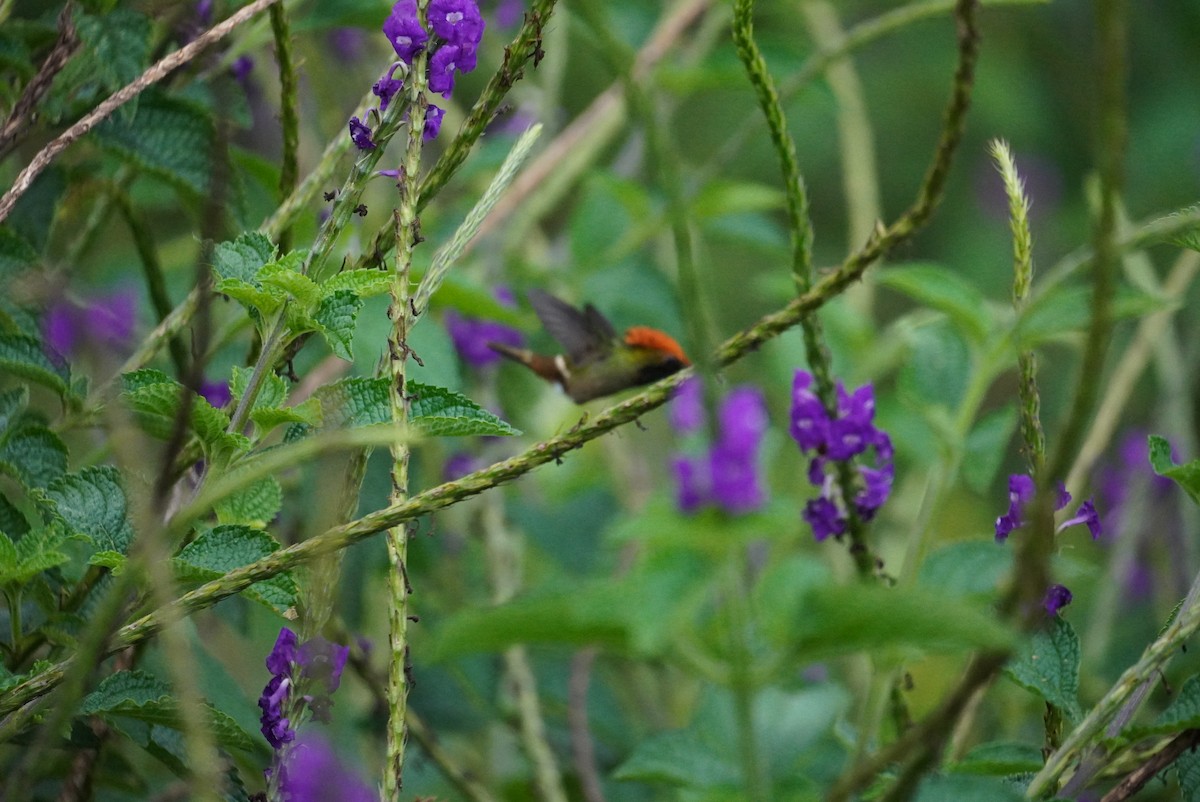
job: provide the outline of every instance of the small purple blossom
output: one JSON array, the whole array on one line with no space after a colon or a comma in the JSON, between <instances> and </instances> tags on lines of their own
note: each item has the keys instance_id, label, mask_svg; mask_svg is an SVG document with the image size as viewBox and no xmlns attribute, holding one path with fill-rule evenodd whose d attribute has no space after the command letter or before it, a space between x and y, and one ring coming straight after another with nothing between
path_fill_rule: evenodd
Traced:
<instances>
[{"instance_id":1,"label":"small purple blossom","mask_svg":"<svg viewBox=\"0 0 1200 802\"><path fill-rule=\"evenodd\" d=\"M435 35L450 43L473 51L481 41L485 24L475 0L431 0L428 9L429 23Z\"/></svg>"},{"instance_id":2,"label":"small purple blossom","mask_svg":"<svg viewBox=\"0 0 1200 802\"><path fill-rule=\"evenodd\" d=\"M297 635L289 628L283 626L272 649L265 661L267 669L275 676L287 675L291 673L291 665L296 661L297 649Z\"/></svg>"},{"instance_id":3,"label":"small purple blossom","mask_svg":"<svg viewBox=\"0 0 1200 802\"><path fill-rule=\"evenodd\" d=\"M60 356L72 357L81 343L98 344L120 348L129 345L135 331L137 315L137 298L133 291L123 289L85 302L82 306L66 301L57 302L48 309L42 320L42 332L46 344Z\"/></svg>"},{"instance_id":4,"label":"small purple blossom","mask_svg":"<svg viewBox=\"0 0 1200 802\"><path fill-rule=\"evenodd\" d=\"M450 309L445 315L445 325L459 356L473 368L480 369L493 365L501 360L501 356L488 347L488 342L496 342L518 348L523 346L524 338L520 331L499 322L464 317ZM511 307L515 305L515 298L507 287L499 285L492 292L494 298L505 306Z\"/></svg>"},{"instance_id":5,"label":"small purple blossom","mask_svg":"<svg viewBox=\"0 0 1200 802\"><path fill-rule=\"evenodd\" d=\"M435 52L430 60L428 86L431 91L441 94L445 98L449 98L454 87L454 76L456 69L456 61L463 51L458 46L446 44L442 46Z\"/></svg>"},{"instance_id":6,"label":"small purple blossom","mask_svg":"<svg viewBox=\"0 0 1200 802\"><path fill-rule=\"evenodd\" d=\"M722 401L717 411L718 427L717 440L703 457L677 456L671 463L676 480L677 503L681 511L690 514L709 502L732 514L744 514L759 509L765 503L766 494L761 482L758 453L768 422L765 400L758 388L740 387L731 391ZM699 394L698 382L697 389L686 392Z\"/></svg>"},{"instance_id":7,"label":"small purple blossom","mask_svg":"<svg viewBox=\"0 0 1200 802\"><path fill-rule=\"evenodd\" d=\"M279 749L285 744L295 740L295 730L291 728L291 723L284 713L284 706L288 699L291 682L287 676L276 676L270 680L264 689L258 703L262 711L261 718L261 732L274 749Z\"/></svg>"},{"instance_id":8,"label":"small purple blossom","mask_svg":"<svg viewBox=\"0 0 1200 802\"><path fill-rule=\"evenodd\" d=\"M329 697L338 687L349 653L348 648L317 638L301 644L293 631L284 626L264 663L272 675L258 702L261 711L261 731L273 748L278 749L295 739L295 723L289 718L288 710L297 711L306 707L317 719L327 721L332 702ZM292 691L298 684L304 693L300 700L293 698Z\"/></svg>"},{"instance_id":9,"label":"small purple blossom","mask_svg":"<svg viewBox=\"0 0 1200 802\"><path fill-rule=\"evenodd\" d=\"M203 380L199 388L199 394L204 398L213 406L217 408L222 408L231 402L232 397L228 382Z\"/></svg>"},{"instance_id":10,"label":"small purple blossom","mask_svg":"<svg viewBox=\"0 0 1200 802\"><path fill-rule=\"evenodd\" d=\"M702 386L699 378L693 377L683 382L676 390L668 408L668 420L675 431L681 434L689 434L697 432L703 428L705 419Z\"/></svg>"},{"instance_id":11,"label":"small purple blossom","mask_svg":"<svg viewBox=\"0 0 1200 802\"><path fill-rule=\"evenodd\" d=\"M280 789L284 798L291 802L324 802L335 799L341 802L377 802L376 792L355 773L343 765L328 742L319 736L307 735L289 750L281 775Z\"/></svg>"},{"instance_id":12,"label":"small purple blossom","mask_svg":"<svg viewBox=\"0 0 1200 802\"><path fill-rule=\"evenodd\" d=\"M1048 615L1052 616L1056 616L1062 608L1068 605L1073 600L1073 595L1068 588L1060 584L1054 584L1047 591L1043 601L1043 605Z\"/></svg>"},{"instance_id":13,"label":"small purple blossom","mask_svg":"<svg viewBox=\"0 0 1200 802\"><path fill-rule=\"evenodd\" d=\"M411 65L414 56L424 48L428 40L428 35L420 24L415 0L400 0L394 4L390 14L383 24L383 32L393 47L398 57L403 61Z\"/></svg>"},{"instance_id":14,"label":"small purple blossom","mask_svg":"<svg viewBox=\"0 0 1200 802\"><path fill-rule=\"evenodd\" d=\"M1010 502L1008 510L1004 515L998 517L995 524L995 537L998 543L1005 541L1012 531L1024 525L1024 509L1033 499L1036 487L1032 478L1024 474L1016 474L1009 477L1009 496ZM1075 516L1064 521L1056 527L1056 534L1075 524L1086 524L1094 539L1098 538L1102 531L1098 513L1093 502L1089 499L1082 503L1077 510ZM1060 481L1056 489L1056 500L1055 511L1061 510L1071 502L1072 496Z\"/></svg>"},{"instance_id":15,"label":"small purple blossom","mask_svg":"<svg viewBox=\"0 0 1200 802\"><path fill-rule=\"evenodd\" d=\"M356 115L349 120L349 130L352 141L359 150L371 150L377 147L376 143L372 140L370 128L363 123Z\"/></svg>"},{"instance_id":16,"label":"small purple blossom","mask_svg":"<svg viewBox=\"0 0 1200 802\"><path fill-rule=\"evenodd\" d=\"M435 139L438 135L441 128L444 115L444 110L434 104L430 104L427 109L423 133L423 141L429 141Z\"/></svg>"},{"instance_id":17,"label":"small purple blossom","mask_svg":"<svg viewBox=\"0 0 1200 802\"><path fill-rule=\"evenodd\" d=\"M248 78L254 67L254 59L246 54L237 58L230 66L230 74L239 82L243 82Z\"/></svg>"},{"instance_id":18,"label":"small purple blossom","mask_svg":"<svg viewBox=\"0 0 1200 802\"><path fill-rule=\"evenodd\" d=\"M874 425L875 403L873 387L869 383L849 393L840 382L836 388L836 413L831 417L814 389L814 377L802 369L794 375L789 431L803 452L812 454L807 473L808 482L821 489L819 497L809 502L803 514L818 541L839 536L847 530L851 510L861 520L870 521L890 496L894 480L893 448L889 435ZM852 462L857 480L853 498L845 499L834 472L827 469L829 462Z\"/></svg>"},{"instance_id":19,"label":"small purple blossom","mask_svg":"<svg viewBox=\"0 0 1200 802\"><path fill-rule=\"evenodd\" d=\"M380 98L380 112L385 111L393 98L403 87L403 80L394 78L394 74L400 65L400 61L392 64L388 71L372 87L372 92Z\"/></svg>"}]
</instances>

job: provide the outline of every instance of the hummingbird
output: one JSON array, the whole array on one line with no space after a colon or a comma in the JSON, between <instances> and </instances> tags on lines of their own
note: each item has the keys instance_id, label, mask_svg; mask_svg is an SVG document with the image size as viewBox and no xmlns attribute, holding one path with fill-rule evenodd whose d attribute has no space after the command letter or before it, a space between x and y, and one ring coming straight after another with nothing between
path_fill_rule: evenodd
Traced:
<instances>
[{"instance_id":1,"label":"hummingbird","mask_svg":"<svg viewBox=\"0 0 1200 802\"><path fill-rule=\"evenodd\" d=\"M532 290L526 295L543 326L566 352L551 357L497 342L487 342L490 349L527 367L547 381L557 382L571 399L579 404L629 388L648 384L671 375L688 366L690 362L677 342L664 332L645 326L632 326L620 338L608 319L589 303L581 310L547 292Z\"/></svg>"}]
</instances>

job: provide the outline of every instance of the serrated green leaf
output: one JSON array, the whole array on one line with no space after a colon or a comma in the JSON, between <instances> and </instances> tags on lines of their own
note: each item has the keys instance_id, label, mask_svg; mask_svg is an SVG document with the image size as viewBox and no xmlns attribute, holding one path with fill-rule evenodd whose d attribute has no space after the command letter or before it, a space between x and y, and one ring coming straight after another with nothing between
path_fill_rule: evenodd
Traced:
<instances>
[{"instance_id":1,"label":"serrated green leaf","mask_svg":"<svg viewBox=\"0 0 1200 802\"><path fill-rule=\"evenodd\" d=\"M905 362L899 375L899 388L917 401L923 412L936 405L950 410L957 407L968 385L972 364L970 351L955 329L946 322L940 320L932 324L919 327L912 332L911 344L912 354Z\"/></svg>"},{"instance_id":2,"label":"serrated green leaf","mask_svg":"<svg viewBox=\"0 0 1200 802\"><path fill-rule=\"evenodd\" d=\"M975 342L982 342L988 337L994 323L985 298L974 285L970 284L958 274L940 265L918 263L891 267L877 274L878 282L905 294L926 306L940 311L949 316L960 330Z\"/></svg>"},{"instance_id":3,"label":"serrated green leaf","mask_svg":"<svg viewBox=\"0 0 1200 802\"><path fill-rule=\"evenodd\" d=\"M35 263L38 258L38 253L29 242L7 226L0 226L0 277L9 278L21 272Z\"/></svg>"},{"instance_id":4,"label":"serrated green leaf","mask_svg":"<svg viewBox=\"0 0 1200 802\"><path fill-rule=\"evenodd\" d=\"M39 424L26 423L5 436L0 444L0 471L14 477L27 489L46 487L65 473L68 460L67 448L60 438L48 428Z\"/></svg>"},{"instance_id":5,"label":"serrated green leaf","mask_svg":"<svg viewBox=\"0 0 1200 802\"><path fill-rule=\"evenodd\" d=\"M207 192L212 171L214 129L211 116L196 105L153 89L142 94L133 118L127 120L111 117L96 126L95 135L100 144L142 169L166 180L196 197L201 197Z\"/></svg>"},{"instance_id":6,"label":"serrated green leaf","mask_svg":"<svg viewBox=\"0 0 1200 802\"><path fill-rule=\"evenodd\" d=\"M1187 679L1171 703L1147 730L1138 727L1139 737L1152 734L1175 734L1187 729L1200 728L1200 675L1193 675Z\"/></svg>"},{"instance_id":7,"label":"serrated green leaf","mask_svg":"<svg viewBox=\"0 0 1200 802\"><path fill-rule=\"evenodd\" d=\"M94 16L76 11L75 22L84 53L80 57L87 59L90 74L96 78L104 88L112 92L130 83L143 72L148 63L150 23L145 16L128 9L116 8L102 15Z\"/></svg>"},{"instance_id":8,"label":"serrated green leaf","mask_svg":"<svg viewBox=\"0 0 1200 802\"><path fill-rule=\"evenodd\" d=\"M127 560L126 556L118 552L105 550L96 552L88 559L88 564L103 567L109 568L114 575L118 575L123 569Z\"/></svg>"},{"instance_id":9,"label":"serrated green leaf","mask_svg":"<svg viewBox=\"0 0 1200 802\"><path fill-rule=\"evenodd\" d=\"M0 584L14 584L21 585L27 582L33 577L68 560L68 555L59 550L63 540L62 531L56 527L49 527L29 532L14 543L6 534L0 532Z\"/></svg>"},{"instance_id":10,"label":"serrated green leaf","mask_svg":"<svg viewBox=\"0 0 1200 802\"><path fill-rule=\"evenodd\" d=\"M70 396L70 371L65 362L48 356L36 338L24 335L0 333L0 368L20 377L52 389L61 397Z\"/></svg>"},{"instance_id":11,"label":"serrated green leaf","mask_svg":"<svg viewBox=\"0 0 1200 802\"><path fill-rule=\"evenodd\" d=\"M1026 772L1037 772L1042 768L1044 761L1040 748L1033 745L1015 742L997 741L978 745L970 750L961 760L953 764L951 769L954 773L983 774L1001 776Z\"/></svg>"},{"instance_id":12,"label":"serrated green leaf","mask_svg":"<svg viewBox=\"0 0 1200 802\"><path fill-rule=\"evenodd\" d=\"M335 355L347 361L353 361L352 346L357 315L362 305L362 300L348 290L338 290L322 299L313 317L330 348Z\"/></svg>"},{"instance_id":13,"label":"serrated green leaf","mask_svg":"<svg viewBox=\"0 0 1200 802\"><path fill-rule=\"evenodd\" d=\"M460 394L445 388L408 381L406 388L410 395L415 396L410 408L411 422L427 434L434 436L472 436L483 435L490 436L519 435L520 431Z\"/></svg>"},{"instance_id":14,"label":"serrated green leaf","mask_svg":"<svg viewBox=\"0 0 1200 802\"><path fill-rule=\"evenodd\" d=\"M259 271L264 265L274 259L276 248L267 236L257 231L244 233L234 240L220 243L213 249L213 268L219 278L228 279L236 278L248 283L254 284Z\"/></svg>"},{"instance_id":15,"label":"serrated green leaf","mask_svg":"<svg viewBox=\"0 0 1200 802\"><path fill-rule=\"evenodd\" d=\"M273 373L267 373L260 383L259 390L254 402L254 407L280 407L285 403L289 392L287 382L281 377ZM253 374L253 369L234 366L230 385L230 392L234 399L240 399L244 394Z\"/></svg>"},{"instance_id":16,"label":"serrated green leaf","mask_svg":"<svg viewBox=\"0 0 1200 802\"><path fill-rule=\"evenodd\" d=\"M220 279L214 286L216 292L223 294L240 303L249 310L256 311L265 316L273 314L283 305L283 298L265 289L260 288L239 278Z\"/></svg>"},{"instance_id":17,"label":"serrated green leaf","mask_svg":"<svg viewBox=\"0 0 1200 802\"><path fill-rule=\"evenodd\" d=\"M309 278L299 272L304 262L304 253L293 251L278 260L267 264L259 271L258 282L265 288L288 294L305 309L313 309L322 298L322 290Z\"/></svg>"},{"instance_id":18,"label":"serrated green leaf","mask_svg":"<svg viewBox=\"0 0 1200 802\"><path fill-rule=\"evenodd\" d=\"M260 529L236 524L218 526L202 534L182 551L172 562L180 577L186 580L203 582L218 578L232 570L254 562L276 551L280 546L268 533ZM296 605L297 589L290 573L284 572L251 586L243 595L266 605L281 615L285 614Z\"/></svg>"},{"instance_id":19,"label":"serrated green leaf","mask_svg":"<svg viewBox=\"0 0 1200 802\"><path fill-rule=\"evenodd\" d=\"M254 527L264 528L273 520L282 507L283 497L282 490L276 478L268 476L221 500L216 506L218 521L223 524L244 524Z\"/></svg>"},{"instance_id":20,"label":"serrated green leaf","mask_svg":"<svg viewBox=\"0 0 1200 802\"><path fill-rule=\"evenodd\" d=\"M1200 802L1200 751L1193 749L1183 753L1175 762L1183 802Z\"/></svg>"},{"instance_id":21,"label":"serrated green leaf","mask_svg":"<svg viewBox=\"0 0 1200 802\"><path fill-rule=\"evenodd\" d=\"M260 429L260 436L285 423L300 423L308 426L319 427L322 423L322 408L319 399L315 397L310 397L300 404L293 407L270 407L258 408L251 412L251 419Z\"/></svg>"},{"instance_id":22,"label":"serrated green leaf","mask_svg":"<svg viewBox=\"0 0 1200 802\"><path fill-rule=\"evenodd\" d=\"M920 583L944 596L947 601L973 595L986 596L995 592L1000 583L1008 574L1013 562L1013 550L1002 546L989 539L985 541L976 540L953 543L940 547L929 556L921 567L919 574Z\"/></svg>"},{"instance_id":23,"label":"serrated green leaf","mask_svg":"<svg viewBox=\"0 0 1200 802\"><path fill-rule=\"evenodd\" d=\"M180 726L177 701L169 686L147 673L137 670L118 672L104 679L94 692L81 702L80 716L98 715L109 721L124 716L148 724L178 730ZM250 752L257 748L257 742L230 717L209 705L205 705L209 718L208 723L221 746Z\"/></svg>"},{"instance_id":24,"label":"serrated green leaf","mask_svg":"<svg viewBox=\"0 0 1200 802\"><path fill-rule=\"evenodd\" d=\"M161 439L169 438L174 430L184 389L182 385L159 370L142 369L122 375L124 390L123 396L139 422L148 433ZM210 457L220 452L248 449L249 440L242 435L226 432L230 422L227 413L214 407L204 398L192 392L188 426Z\"/></svg>"},{"instance_id":25,"label":"serrated green leaf","mask_svg":"<svg viewBox=\"0 0 1200 802\"><path fill-rule=\"evenodd\" d=\"M351 292L361 298L370 297L388 292L392 278L390 273L381 270L369 269L346 270L335 275L325 282L321 287L322 292L327 295L342 290Z\"/></svg>"},{"instance_id":26,"label":"serrated green leaf","mask_svg":"<svg viewBox=\"0 0 1200 802\"><path fill-rule=\"evenodd\" d=\"M117 469L111 466L92 466L72 474L66 474L47 488L45 492L46 498L53 503L55 513L64 521L70 534L79 534L91 541L98 549L126 553L133 534L132 527L128 519L126 498Z\"/></svg>"},{"instance_id":27,"label":"serrated green leaf","mask_svg":"<svg viewBox=\"0 0 1200 802\"><path fill-rule=\"evenodd\" d=\"M12 426L27 406L29 397L29 392L27 387L23 385L0 394L0 432L3 432Z\"/></svg>"},{"instance_id":28,"label":"serrated green leaf","mask_svg":"<svg viewBox=\"0 0 1200 802\"><path fill-rule=\"evenodd\" d=\"M1174 464L1169 442L1162 437L1151 435L1149 439L1149 447L1150 461L1155 473L1171 479L1184 489L1194 503L1200 504L1200 459L1194 460L1185 464L1179 465Z\"/></svg>"},{"instance_id":29,"label":"serrated green leaf","mask_svg":"<svg viewBox=\"0 0 1200 802\"><path fill-rule=\"evenodd\" d=\"M1047 628L1036 633L1025 643L1005 669L1005 674L1020 686L1034 693L1063 711L1075 721L1083 715L1078 700L1080 649L1078 637L1069 623L1057 615L1049 620Z\"/></svg>"}]
</instances>

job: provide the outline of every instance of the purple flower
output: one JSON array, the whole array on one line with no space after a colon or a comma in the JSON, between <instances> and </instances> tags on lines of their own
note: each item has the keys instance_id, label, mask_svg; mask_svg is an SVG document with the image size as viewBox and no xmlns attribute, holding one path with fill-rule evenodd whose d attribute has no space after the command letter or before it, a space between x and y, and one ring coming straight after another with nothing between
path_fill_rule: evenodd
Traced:
<instances>
[{"instance_id":1,"label":"purple flower","mask_svg":"<svg viewBox=\"0 0 1200 802\"><path fill-rule=\"evenodd\" d=\"M668 408L668 419L675 431L681 434L688 434L696 432L703 428L705 416L702 387L700 380L696 377L692 377L683 382L676 390Z\"/></svg>"},{"instance_id":2,"label":"purple flower","mask_svg":"<svg viewBox=\"0 0 1200 802\"><path fill-rule=\"evenodd\" d=\"M205 380L200 383L199 394L203 397L213 406L217 408L222 408L231 402L232 398L228 382L222 381L213 381Z\"/></svg>"},{"instance_id":3,"label":"purple flower","mask_svg":"<svg viewBox=\"0 0 1200 802\"><path fill-rule=\"evenodd\" d=\"M487 346L488 342L497 342L517 348L524 346L524 339L521 332L509 326L493 321L466 318L451 310L445 314L445 325L459 356L473 368L482 369L498 362L502 357ZM492 294L505 305L512 305L511 301L505 302L505 298L513 298L506 288L497 287Z\"/></svg>"},{"instance_id":4,"label":"purple flower","mask_svg":"<svg viewBox=\"0 0 1200 802\"><path fill-rule=\"evenodd\" d=\"M403 81L393 77L396 70L399 66L399 62L395 62L389 69L386 74L376 81L372 88L372 92L380 98L380 111L386 111L390 102L403 87Z\"/></svg>"},{"instance_id":5,"label":"purple flower","mask_svg":"<svg viewBox=\"0 0 1200 802\"><path fill-rule=\"evenodd\" d=\"M79 333L76 321L76 310L72 305L66 302L55 302L45 313L42 320L42 330L43 338L47 346L60 355L71 356L74 352Z\"/></svg>"},{"instance_id":6,"label":"purple flower","mask_svg":"<svg viewBox=\"0 0 1200 802\"><path fill-rule=\"evenodd\" d=\"M1009 477L1009 494L1010 502L1008 510L1005 514L997 518L995 525L995 537L998 542L1002 542L1016 529L1024 525L1023 511L1033 498L1036 490L1032 477L1022 474L1016 474ZM1075 516L1064 521L1055 528L1056 535L1071 526L1082 523L1086 524L1094 540L1101 534L1101 524L1094 503L1089 499L1080 505ZM1055 511L1062 510L1073 498L1060 481L1057 485Z\"/></svg>"},{"instance_id":7,"label":"purple flower","mask_svg":"<svg viewBox=\"0 0 1200 802\"><path fill-rule=\"evenodd\" d=\"M371 150L376 148L376 144L371 138L371 131L356 115L349 120L349 130L352 141L359 150Z\"/></svg>"},{"instance_id":8,"label":"purple flower","mask_svg":"<svg viewBox=\"0 0 1200 802\"><path fill-rule=\"evenodd\" d=\"M814 377L806 371L796 371L793 383L790 433L803 452L813 454L807 473L809 482L820 489L820 496L806 506L803 517L812 527L817 540L843 534L847 529L851 507L855 515L865 521L871 520L889 497L894 481L893 447L889 436L874 425L875 402L873 387L868 383L849 393L841 383L836 386L837 397L836 411L832 418L813 389ZM849 462L853 465L856 485L852 499L844 499L841 486L835 481L837 473L826 469L829 462Z\"/></svg>"},{"instance_id":9,"label":"purple flower","mask_svg":"<svg viewBox=\"0 0 1200 802\"><path fill-rule=\"evenodd\" d=\"M295 730L287 710L297 711L307 707L318 720L328 721L331 704L330 695L337 689L349 654L349 649L318 638L299 645L296 633L284 626L264 663L272 675L258 702L261 711L261 731L273 748L278 749L295 739ZM299 685L304 695L299 699L292 698L291 690Z\"/></svg>"},{"instance_id":10,"label":"purple flower","mask_svg":"<svg viewBox=\"0 0 1200 802\"><path fill-rule=\"evenodd\" d=\"M261 718L261 732L274 749L279 749L285 744L295 740L295 730L291 728L289 719L284 716L284 704L287 702L291 683L287 676L273 676L265 688L258 703L262 711Z\"/></svg>"},{"instance_id":11,"label":"purple flower","mask_svg":"<svg viewBox=\"0 0 1200 802\"><path fill-rule=\"evenodd\" d=\"M1047 591L1043 601L1043 605L1047 613L1051 616L1057 615L1062 608L1066 606L1072 601L1073 595L1069 589L1064 586L1059 584L1054 584Z\"/></svg>"},{"instance_id":12,"label":"purple flower","mask_svg":"<svg viewBox=\"0 0 1200 802\"><path fill-rule=\"evenodd\" d=\"M211 24L214 0L200 0L196 4L195 9L195 13L198 19L203 25L207 26Z\"/></svg>"},{"instance_id":13,"label":"purple flower","mask_svg":"<svg viewBox=\"0 0 1200 802\"><path fill-rule=\"evenodd\" d=\"M428 86L430 91L439 93L445 98L449 98L454 87L454 75L456 67L456 62L462 51L458 46L446 44L439 48L433 55L430 61Z\"/></svg>"},{"instance_id":14,"label":"purple flower","mask_svg":"<svg viewBox=\"0 0 1200 802\"><path fill-rule=\"evenodd\" d=\"M428 35L419 22L415 0L400 0L394 4L390 14L383 24L383 31L400 59L411 65L416 54L423 49L428 39Z\"/></svg>"},{"instance_id":15,"label":"purple flower","mask_svg":"<svg viewBox=\"0 0 1200 802\"><path fill-rule=\"evenodd\" d=\"M758 451L768 423L765 401L760 391L751 387L739 387L731 391L722 401L718 410L718 439L703 458L678 456L671 462L676 481L678 506L683 513L693 513L706 503L713 503L733 515L748 513L758 509L765 503L766 494L762 486L758 463ZM700 394L698 383L697 388L685 392ZM694 411L687 413L695 418Z\"/></svg>"},{"instance_id":16,"label":"purple flower","mask_svg":"<svg viewBox=\"0 0 1200 802\"><path fill-rule=\"evenodd\" d=\"M425 123L423 133L423 141L429 141L435 139L439 134L445 111L436 105L430 104L427 109Z\"/></svg>"},{"instance_id":17,"label":"purple flower","mask_svg":"<svg viewBox=\"0 0 1200 802\"><path fill-rule=\"evenodd\" d=\"M42 327L44 340L52 350L63 356L73 356L78 345L83 343L122 347L127 346L131 340L135 331L137 315L137 298L133 291L123 289L87 302L81 307L66 301L57 302L49 308L43 318Z\"/></svg>"},{"instance_id":18,"label":"purple flower","mask_svg":"<svg viewBox=\"0 0 1200 802\"><path fill-rule=\"evenodd\" d=\"M297 650L297 635L287 627L282 627L275 643L265 661L266 667L275 676L290 675L292 663L296 662Z\"/></svg>"},{"instance_id":19,"label":"purple flower","mask_svg":"<svg viewBox=\"0 0 1200 802\"><path fill-rule=\"evenodd\" d=\"M244 82L253 70L254 64L254 59L246 54L237 58L230 67L230 72L235 79L240 82Z\"/></svg>"},{"instance_id":20,"label":"purple flower","mask_svg":"<svg viewBox=\"0 0 1200 802\"><path fill-rule=\"evenodd\" d=\"M431 0L428 9L429 23L435 35L445 40L450 44L474 50L481 40L485 24L477 5L473 0Z\"/></svg>"},{"instance_id":21,"label":"purple flower","mask_svg":"<svg viewBox=\"0 0 1200 802\"><path fill-rule=\"evenodd\" d=\"M375 802L378 798L374 789L368 785L354 772L343 765L328 742L317 736L307 735L290 749L282 770L281 793L290 802L324 802L337 799L341 802Z\"/></svg>"}]
</instances>

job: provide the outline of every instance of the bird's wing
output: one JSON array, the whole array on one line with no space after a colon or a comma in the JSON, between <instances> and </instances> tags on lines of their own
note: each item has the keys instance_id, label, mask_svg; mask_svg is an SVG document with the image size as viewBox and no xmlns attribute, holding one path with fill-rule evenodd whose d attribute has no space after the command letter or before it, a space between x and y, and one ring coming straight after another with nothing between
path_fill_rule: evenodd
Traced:
<instances>
[{"instance_id":1,"label":"bird's wing","mask_svg":"<svg viewBox=\"0 0 1200 802\"><path fill-rule=\"evenodd\" d=\"M612 342L616 337L615 331L607 319L590 304L582 311L568 303L548 293L535 289L528 292L528 298L544 327L563 348L571 362L578 364L584 361L591 355L602 352L612 347Z\"/></svg>"}]
</instances>

